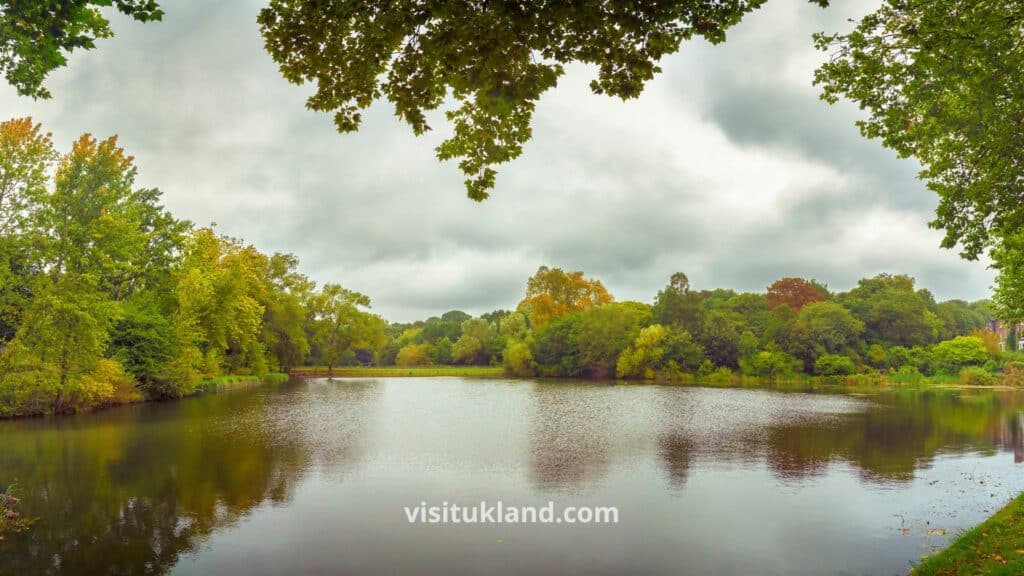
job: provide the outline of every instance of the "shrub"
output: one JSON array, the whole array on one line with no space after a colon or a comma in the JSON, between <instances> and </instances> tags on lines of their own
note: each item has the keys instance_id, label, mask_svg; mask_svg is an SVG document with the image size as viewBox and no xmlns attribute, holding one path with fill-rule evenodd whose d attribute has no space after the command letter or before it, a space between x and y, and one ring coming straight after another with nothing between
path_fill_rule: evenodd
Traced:
<instances>
[{"instance_id":1,"label":"shrub","mask_svg":"<svg viewBox=\"0 0 1024 576\"><path fill-rule=\"evenodd\" d=\"M45 365L18 342L13 342L7 346L0 358L0 417L8 417L44 414L52 411L59 387L59 377L55 368Z\"/></svg>"},{"instance_id":2,"label":"shrub","mask_svg":"<svg viewBox=\"0 0 1024 576\"><path fill-rule=\"evenodd\" d=\"M740 361L743 374L774 380L778 378L791 376L800 371L801 362L785 352L777 351L761 351L753 356Z\"/></svg>"},{"instance_id":3,"label":"shrub","mask_svg":"<svg viewBox=\"0 0 1024 576\"><path fill-rule=\"evenodd\" d=\"M727 367L720 367L713 370L700 377L699 380L710 384L735 384L737 380L736 374L732 370Z\"/></svg>"},{"instance_id":4,"label":"shrub","mask_svg":"<svg viewBox=\"0 0 1024 576\"><path fill-rule=\"evenodd\" d=\"M665 351L662 345L668 332L666 328L659 324L655 324L641 330L632 344L619 355L616 364L616 375L620 378L642 378L653 379L656 371L661 367Z\"/></svg>"},{"instance_id":5,"label":"shrub","mask_svg":"<svg viewBox=\"0 0 1024 576\"><path fill-rule=\"evenodd\" d=\"M884 348L878 344L872 344L869 348L866 357L868 363L875 367L881 367L885 365L888 356Z\"/></svg>"},{"instance_id":6,"label":"shrub","mask_svg":"<svg viewBox=\"0 0 1024 576\"><path fill-rule=\"evenodd\" d=\"M503 355L503 363L505 373L510 376L532 376L535 372L535 363L529 346L525 342L513 340L511 340L505 349Z\"/></svg>"},{"instance_id":7,"label":"shrub","mask_svg":"<svg viewBox=\"0 0 1024 576\"><path fill-rule=\"evenodd\" d=\"M960 384L968 386L987 386L995 384L998 378L993 374L979 367L967 367L960 371Z\"/></svg>"},{"instance_id":8,"label":"shrub","mask_svg":"<svg viewBox=\"0 0 1024 576\"><path fill-rule=\"evenodd\" d=\"M935 370L948 374L956 374L966 367L983 365L989 358L989 354L983 339L973 336L959 336L953 339L941 342L932 347L930 357Z\"/></svg>"},{"instance_id":9,"label":"shrub","mask_svg":"<svg viewBox=\"0 0 1024 576\"><path fill-rule=\"evenodd\" d=\"M903 365L890 375L890 379L896 382L907 384L916 384L920 382L924 379L924 375L914 366L910 365Z\"/></svg>"},{"instance_id":10,"label":"shrub","mask_svg":"<svg viewBox=\"0 0 1024 576\"><path fill-rule=\"evenodd\" d=\"M1024 362L1014 360L1006 363L1003 367L1003 374L1002 383L1011 386L1024 386Z\"/></svg>"},{"instance_id":11,"label":"shrub","mask_svg":"<svg viewBox=\"0 0 1024 576\"><path fill-rule=\"evenodd\" d=\"M814 368L815 374L822 376L843 376L853 374L856 370L853 360L845 356L830 354L825 354L816 359Z\"/></svg>"}]
</instances>

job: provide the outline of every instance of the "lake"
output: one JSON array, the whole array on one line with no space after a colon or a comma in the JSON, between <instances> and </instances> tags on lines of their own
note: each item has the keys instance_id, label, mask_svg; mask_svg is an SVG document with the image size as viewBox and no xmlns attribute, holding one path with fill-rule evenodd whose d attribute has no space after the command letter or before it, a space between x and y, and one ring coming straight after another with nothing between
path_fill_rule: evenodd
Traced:
<instances>
[{"instance_id":1,"label":"lake","mask_svg":"<svg viewBox=\"0 0 1024 576\"><path fill-rule=\"evenodd\" d=\"M0 422L0 485L16 480L23 513L39 519L30 531L0 541L0 574L544 574L904 574L921 555L946 544L958 531L978 523L1024 489L1024 393L1004 391L893 391L856 395L585 382L439 378L304 380L165 403L143 404L67 418ZM515 506L615 506L618 524L410 524L404 508L448 502L474 506L482 501Z\"/></svg>"}]
</instances>

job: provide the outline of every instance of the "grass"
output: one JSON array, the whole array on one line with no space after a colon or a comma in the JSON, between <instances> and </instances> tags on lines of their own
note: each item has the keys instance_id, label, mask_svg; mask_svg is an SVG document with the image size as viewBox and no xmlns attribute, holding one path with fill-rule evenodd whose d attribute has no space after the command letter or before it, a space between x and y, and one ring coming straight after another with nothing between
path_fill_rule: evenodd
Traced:
<instances>
[{"instance_id":1,"label":"grass","mask_svg":"<svg viewBox=\"0 0 1024 576\"><path fill-rule=\"evenodd\" d=\"M503 377L503 368L499 366L433 366L411 367L357 367L347 366L333 368L333 376L338 377L419 377L442 376L463 376L489 378ZM292 369L292 374L300 376L311 375L323 376L327 374L327 367L301 367Z\"/></svg>"},{"instance_id":2,"label":"grass","mask_svg":"<svg viewBox=\"0 0 1024 576\"><path fill-rule=\"evenodd\" d=\"M913 570L913 576L950 576L1015 575L1024 574L1024 493L983 523L958 537L949 547L926 559Z\"/></svg>"},{"instance_id":3,"label":"grass","mask_svg":"<svg viewBox=\"0 0 1024 576\"><path fill-rule=\"evenodd\" d=\"M224 375L200 382L197 387L197 391L202 392L216 392L269 383L273 383L287 381L289 375L281 373L271 373L261 377L253 375Z\"/></svg>"}]
</instances>

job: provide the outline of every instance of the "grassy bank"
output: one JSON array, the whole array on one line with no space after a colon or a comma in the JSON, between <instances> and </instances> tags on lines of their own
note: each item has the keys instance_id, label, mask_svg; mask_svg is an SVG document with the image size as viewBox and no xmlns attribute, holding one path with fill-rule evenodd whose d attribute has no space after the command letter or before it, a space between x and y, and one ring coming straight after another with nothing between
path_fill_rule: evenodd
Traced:
<instances>
[{"instance_id":1,"label":"grassy bank","mask_svg":"<svg viewBox=\"0 0 1024 576\"><path fill-rule=\"evenodd\" d=\"M486 378L503 377L503 368L499 366L446 366L396 367L337 367L333 369L333 377L419 377L442 376L462 376ZM304 367L292 369L292 375L299 376L326 376L328 372L327 367Z\"/></svg>"},{"instance_id":2,"label":"grassy bank","mask_svg":"<svg viewBox=\"0 0 1024 576\"><path fill-rule=\"evenodd\" d=\"M913 576L951 576L1014 575L1024 574L1024 493L982 524L963 534L944 550L926 559L912 571Z\"/></svg>"},{"instance_id":3,"label":"grassy bank","mask_svg":"<svg viewBox=\"0 0 1024 576\"><path fill-rule=\"evenodd\" d=\"M271 383L283 382L288 380L288 374L278 373L271 373L263 376L245 375L226 375L203 381L198 384L196 393L219 392Z\"/></svg>"}]
</instances>

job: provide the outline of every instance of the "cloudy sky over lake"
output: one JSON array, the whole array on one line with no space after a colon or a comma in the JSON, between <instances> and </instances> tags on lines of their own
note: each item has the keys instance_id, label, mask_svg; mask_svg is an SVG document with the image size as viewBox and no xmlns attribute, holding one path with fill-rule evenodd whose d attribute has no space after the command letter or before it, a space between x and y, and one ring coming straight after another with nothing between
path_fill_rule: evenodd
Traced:
<instances>
[{"instance_id":1,"label":"cloudy sky over lake","mask_svg":"<svg viewBox=\"0 0 1024 576\"><path fill-rule=\"evenodd\" d=\"M435 132L417 139L384 102L371 108L358 134L338 135L328 115L307 111L303 103L312 89L287 84L264 49L255 18L264 1L165 0L165 21L145 25L112 15L115 38L86 53L78 53L47 84L54 96L49 102L19 98L7 84L0 85L0 108L6 117L31 115L53 134L62 151L83 131L102 137L114 134L137 160L140 185L159 187L173 213L254 243L260 250L294 252L302 261L302 271L320 282L335 281L371 296L375 310L390 320L412 320L458 308L474 313L515 306L530 275L542 264L583 271L602 280L617 298L649 301L675 271L685 271L694 287L759 291L783 275L815 278L836 290L850 289L858 278L884 272L911 274L940 298L986 298L994 274L981 262L962 262L955 251L939 249L941 233L926 227L937 200L915 177L917 165L859 136L853 124L858 112L850 105L827 106L811 84L814 68L825 55L812 48L811 33L841 29L873 8L874 2L843 2L825 11L802 0L773 0L731 31L729 42L716 47L696 40L662 63L664 70L638 99L626 103L588 92L593 69L574 66L538 104L533 137L521 158L501 168L493 197L480 205L466 198L458 166L436 161L433 149L449 131L440 113L433 117Z\"/></svg>"}]
</instances>

